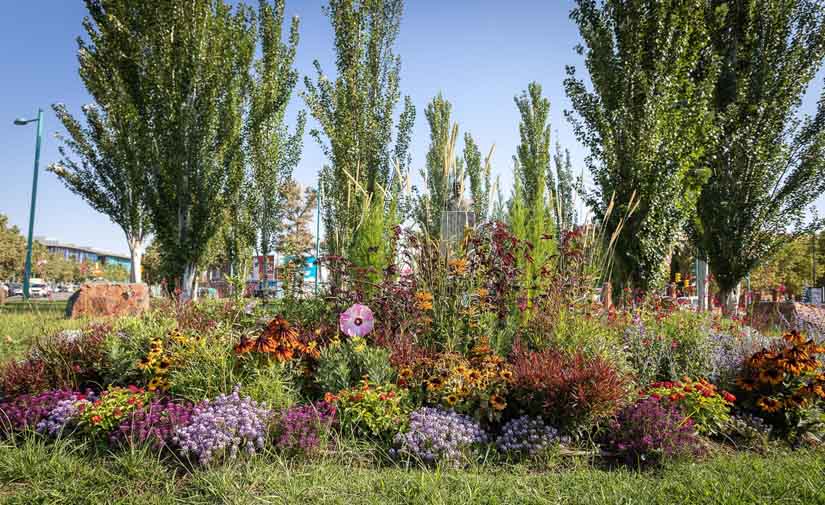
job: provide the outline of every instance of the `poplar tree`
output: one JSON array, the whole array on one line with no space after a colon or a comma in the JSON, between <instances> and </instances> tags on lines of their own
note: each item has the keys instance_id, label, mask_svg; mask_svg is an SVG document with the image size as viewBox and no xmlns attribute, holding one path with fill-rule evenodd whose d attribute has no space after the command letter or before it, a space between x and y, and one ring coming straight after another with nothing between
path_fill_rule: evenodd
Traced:
<instances>
[{"instance_id":1,"label":"poplar tree","mask_svg":"<svg viewBox=\"0 0 825 505\"><path fill-rule=\"evenodd\" d=\"M720 61L721 70L713 88L712 106L718 130L711 140L704 160L711 169L710 177L700 192L695 230L701 252L705 254L729 310L736 306L730 295L745 276L782 247L807 231L803 224L805 209L825 192L825 93L821 94L815 115L800 119L798 112L801 99L825 58L825 10L820 2L812 0L712 0L709 5L708 16L713 51Z\"/></svg>"},{"instance_id":2,"label":"poplar tree","mask_svg":"<svg viewBox=\"0 0 825 505\"><path fill-rule=\"evenodd\" d=\"M630 285L644 289L658 286L664 279L665 260L673 248L674 241L694 210L699 188L708 175L702 160L706 136L712 129L707 103L711 93L715 68L714 60L707 57L708 37L704 16L704 0L577 0L570 17L578 26L583 42L576 51L583 55L592 88L576 75L574 67L568 66L564 85L574 111L566 112L577 137L590 151L585 161L596 186L586 197L586 202L594 211L596 221L603 221L610 208L604 236L610 237L624 219L624 225L616 240L613 280L617 287ZM634 198L639 201L638 208L629 216Z\"/></svg>"},{"instance_id":3,"label":"poplar tree","mask_svg":"<svg viewBox=\"0 0 825 505\"><path fill-rule=\"evenodd\" d=\"M403 4L401 0L330 0L325 9L333 27L337 74L333 79L324 74L319 61L314 61L318 79L305 78L306 90L303 95L310 112L321 126L312 132L329 161L320 174L324 206L325 240L328 254L346 255L355 237L370 235L354 233L368 217L376 213L370 208L380 204L385 211L403 186L410 160L408 151L415 110L409 97L405 97L403 107L396 123L396 107L401 97L399 85L400 58L392 52L398 34Z\"/></svg>"},{"instance_id":4,"label":"poplar tree","mask_svg":"<svg viewBox=\"0 0 825 505\"><path fill-rule=\"evenodd\" d=\"M479 223L486 221L490 212L491 184L491 160L495 145L492 147L482 163L482 158L481 151L468 131L464 136L464 162L466 173L470 183L470 190L472 205L472 209L475 215L476 222Z\"/></svg>"},{"instance_id":5,"label":"poplar tree","mask_svg":"<svg viewBox=\"0 0 825 505\"><path fill-rule=\"evenodd\" d=\"M421 175L425 182L426 194L418 198L417 219L430 236L436 238L440 237L441 231L441 213L446 209L449 196L449 165L447 157L452 158L451 141L451 135L453 128L451 117L452 104L439 93L426 107L425 114L430 130L430 144L426 157L425 167L421 171Z\"/></svg>"}]
</instances>

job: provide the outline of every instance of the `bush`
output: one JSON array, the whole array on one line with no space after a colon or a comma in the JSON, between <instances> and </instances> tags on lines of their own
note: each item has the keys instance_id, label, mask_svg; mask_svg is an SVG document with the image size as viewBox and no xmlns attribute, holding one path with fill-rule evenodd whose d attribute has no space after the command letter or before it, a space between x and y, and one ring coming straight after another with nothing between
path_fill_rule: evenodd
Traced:
<instances>
[{"instance_id":1,"label":"bush","mask_svg":"<svg viewBox=\"0 0 825 505\"><path fill-rule=\"evenodd\" d=\"M128 388L112 387L101 392L99 398L92 400L86 399L78 402L77 426L92 437L101 438L108 436L125 419L133 412L142 408L151 399L152 394L134 386Z\"/></svg>"},{"instance_id":2,"label":"bush","mask_svg":"<svg viewBox=\"0 0 825 505\"><path fill-rule=\"evenodd\" d=\"M92 402L98 398L90 393L85 395L81 394L76 394L66 399L58 401L55 406L46 417L41 420L37 425L37 432L52 437L57 437L63 434L67 428L76 425L80 409L80 405L87 405L87 401Z\"/></svg>"},{"instance_id":3,"label":"bush","mask_svg":"<svg viewBox=\"0 0 825 505\"><path fill-rule=\"evenodd\" d=\"M46 365L42 360L30 358L20 361L11 361L2 365L2 369L0 369L0 388L2 388L2 394L0 398L7 399L12 399L21 395L42 393L50 388L49 378L46 373Z\"/></svg>"},{"instance_id":4,"label":"bush","mask_svg":"<svg viewBox=\"0 0 825 505\"><path fill-rule=\"evenodd\" d=\"M746 365L737 381L740 404L746 411L760 416L774 427L775 433L793 440L809 431L822 429L822 411L825 407L825 375L822 371L825 365L819 356L825 355L825 346L816 343L797 332L783 334L783 343L774 349L763 348L748 358Z\"/></svg>"},{"instance_id":5,"label":"bush","mask_svg":"<svg viewBox=\"0 0 825 505\"><path fill-rule=\"evenodd\" d=\"M449 466L458 467L472 459L472 451L479 445L487 442L487 436L476 421L466 416L450 411L445 411L437 408L423 407L411 413L408 432L396 434L394 441L396 448L391 450L391 455L400 459L411 459L427 465L445 464Z\"/></svg>"},{"instance_id":6,"label":"bush","mask_svg":"<svg viewBox=\"0 0 825 505\"><path fill-rule=\"evenodd\" d=\"M221 395L213 400L206 400L194 408L190 425L178 429L173 441L179 445L184 456L191 454L197 457L199 463L203 465L226 458L235 459L240 451L252 455L264 447L269 422L272 416L271 411L261 407L249 397L241 398L237 385L229 395Z\"/></svg>"},{"instance_id":7,"label":"bush","mask_svg":"<svg viewBox=\"0 0 825 505\"><path fill-rule=\"evenodd\" d=\"M513 364L515 379L513 395L524 410L533 415L539 416L566 433L581 435L615 413L628 395L629 380L612 365L600 357L589 358L578 352L571 355L552 350L537 352L526 352L518 350L514 355Z\"/></svg>"},{"instance_id":8,"label":"bush","mask_svg":"<svg viewBox=\"0 0 825 505\"><path fill-rule=\"evenodd\" d=\"M38 339L30 353L33 358L42 361L44 365L44 372L52 388L83 390L90 388L97 388L106 383L106 376L111 368L106 341L111 329L108 325L95 324L82 330L64 331L50 338Z\"/></svg>"},{"instance_id":9,"label":"bush","mask_svg":"<svg viewBox=\"0 0 825 505\"><path fill-rule=\"evenodd\" d=\"M244 371L242 387L245 393L254 400L270 409L278 411L291 406L298 401L298 394L293 377L293 371L288 364L278 363L268 363Z\"/></svg>"},{"instance_id":10,"label":"bush","mask_svg":"<svg viewBox=\"0 0 825 505\"><path fill-rule=\"evenodd\" d=\"M763 335L755 330L740 331L719 329L712 332L709 336L713 350L709 379L720 386L729 389L734 387L735 379L740 375L748 357L762 348L771 346L775 339Z\"/></svg>"},{"instance_id":11,"label":"bush","mask_svg":"<svg viewBox=\"0 0 825 505\"><path fill-rule=\"evenodd\" d=\"M525 415L508 421L503 427L502 432L496 442L497 449L509 457L517 459L536 456L560 440L558 430L544 423L540 418Z\"/></svg>"},{"instance_id":12,"label":"bush","mask_svg":"<svg viewBox=\"0 0 825 505\"><path fill-rule=\"evenodd\" d=\"M667 314L642 312L636 315L632 323L625 329L624 340L628 350L628 357L636 375L638 384L647 384L657 381L677 380L681 376L706 377L712 371L713 345L708 337L711 329L711 320L707 315L687 310L677 310Z\"/></svg>"},{"instance_id":13,"label":"bush","mask_svg":"<svg viewBox=\"0 0 825 505\"><path fill-rule=\"evenodd\" d=\"M398 388L394 385L375 385L364 379L359 387L341 390L337 395L327 394L325 400L335 402L340 418L342 428L353 433L384 441L392 439L393 435L406 427L410 410L407 391Z\"/></svg>"},{"instance_id":14,"label":"bush","mask_svg":"<svg viewBox=\"0 0 825 505\"><path fill-rule=\"evenodd\" d=\"M730 409L736 399L733 395L726 391L718 392L716 386L703 379L694 381L686 376L682 381L653 383L646 391L647 395L666 404L674 405L680 409L686 417L692 420L699 433L707 435L719 435L725 432L730 420Z\"/></svg>"},{"instance_id":15,"label":"bush","mask_svg":"<svg viewBox=\"0 0 825 505\"><path fill-rule=\"evenodd\" d=\"M489 348L483 344L475 347L469 358L456 353L445 353L432 357L422 358L411 367L404 368L399 371L399 384L409 389L414 398L426 404L454 410L486 422L498 422L507 406L507 394L514 377L512 367L501 358L492 354Z\"/></svg>"},{"instance_id":16,"label":"bush","mask_svg":"<svg viewBox=\"0 0 825 505\"><path fill-rule=\"evenodd\" d=\"M236 357L231 345L236 339L232 336L226 336L222 334L209 334L198 340L192 345L181 348L176 354L176 364L172 366L166 376L169 384L169 393L195 403L216 396L230 393L235 385L243 381L243 377L236 365Z\"/></svg>"},{"instance_id":17,"label":"bush","mask_svg":"<svg viewBox=\"0 0 825 505\"><path fill-rule=\"evenodd\" d=\"M284 411L278 423L276 442L278 448L287 452L307 455L315 452L320 449L323 441L331 427L336 422L336 409L334 405L323 401L312 404L295 406Z\"/></svg>"},{"instance_id":18,"label":"bush","mask_svg":"<svg viewBox=\"0 0 825 505\"><path fill-rule=\"evenodd\" d=\"M371 383L384 384L395 382L396 374L390 363L390 353L387 349L369 346L363 338L355 337L345 341L335 341L321 351L316 372L316 381L323 392L336 392L354 386L366 376Z\"/></svg>"},{"instance_id":19,"label":"bush","mask_svg":"<svg viewBox=\"0 0 825 505\"><path fill-rule=\"evenodd\" d=\"M639 466L660 463L666 459L681 455L698 454L701 449L691 419L686 419L676 407L664 405L654 398L645 398L621 410L611 422L608 438L608 447L627 463Z\"/></svg>"},{"instance_id":20,"label":"bush","mask_svg":"<svg viewBox=\"0 0 825 505\"><path fill-rule=\"evenodd\" d=\"M741 448L758 451L764 451L768 448L772 428L762 418L747 414L732 416L727 429L727 434L730 440L737 448Z\"/></svg>"}]
</instances>

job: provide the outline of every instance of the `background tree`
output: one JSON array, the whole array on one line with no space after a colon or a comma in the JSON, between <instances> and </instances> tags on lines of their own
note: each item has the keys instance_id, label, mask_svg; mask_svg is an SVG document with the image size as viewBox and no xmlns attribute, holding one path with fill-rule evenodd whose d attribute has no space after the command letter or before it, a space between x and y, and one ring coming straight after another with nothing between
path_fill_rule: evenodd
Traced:
<instances>
[{"instance_id":1,"label":"background tree","mask_svg":"<svg viewBox=\"0 0 825 505\"><path fill-rule=\"evenodd\" d=\"M700 250L709 258L709 264L729 309L733 307L731 294L746 275L785 244L806 231L802 225L805 209L825 191L825 93L821 97L815 116L798 120L798 109L802 96L825 58L825 11L821 2L810 0L715 0L710 3L708 14L713 50L720 61L721 70L713 88L712 106L718 131L711 140L704 160L711 169L710 177L700 192L695 228Z\"/></svg>"},{"instance_id":2,"label":"background tree","mask_svg":"<svg viewBox=\"0 0 825 505\"><path fill-rule=\"evenodd\" d=\"M712 128L706 109L714 71L713 61L704 59L708 42L703 14L704 0L602 0L578 0L570 16L578 25L584 44L576 49L584 56L592 91L576 76L574 67L567 67L566 90L574 111L565 113L573 125L576 136L590 151L585 160L597 188L586 197L586 203L593 208L597 222L603 220L612 200L616 202L607 222L607 238L626 220L616 242L613 279L616 284L648 288L664 280L665 260L673 247L673 238L693 211L698 190L707 175L700 161L704 143L701 136ZM639 202L638 208L628 217L634 196Z\"/></svg>"},{"instance_id":3,"label":"background tree","mask_svg":"<svg viewBox=\"0 0 825 505\"><path fill-rule=\"evenodd\" d=\"M314 254L315 238L312 229L313 219L317 204L317 190L310 188L304 188L296 182L292 182L283 188L283 217L277 233L277 250L285 258L285 274L283 278L286 285L285 289L288 294L295 296L301 291L304 274L308 258Z\"/></svg>"},{"instance_id":4,"label":"background tree","mask_svg":"<svg viewBox=\"0 0 825 505\"><path fill-rule=\"evenodd\" d=\"M404 106L396 123L393 116L400 97L399 84L400 59L392 52L398 32L402 9L402 0L330 0L325 10L331 22L334 34L337 74L334 81L327 78L316 60L317 81L306 78L305 100L311 113L320 124L320 129L311 132L321 146L330 163L321 170L321 182L324 206L325 240L327 254L345 255L353 244L356 231L378 199L385 210L401 186L409 165L408 149L415 112L409 97L405 97ZM393 128L397 129L393 146Z\"/></svg>"},{"instance_id":5,"label":"background tree","mask_svg":"<svg viewBox=\"0 0 825 505\"><path fill-rule=\"evenodd\" d=\"M449 195L449 167L453 160L453 153L449 146L454 146L454 139L450 139L454 129L451 120L452 104L439 93L426 107L425 114L430 130L430 145L426 157L425 168L421 170L421 175L424 180L427 194L420 196L417 211L417 219L425 231L433 238L439 238L441 234L441 214L446 208Z\"/></svg>"},{"instance_id":6,"label":"background tree","mask_svg":"<svg viewBox=\"0 0 825 505\"><path fill-rule=\"evenodd\" d=\"M130 117L130 138L139 145L140 166L147 167L147 201L155 239L161 248L166 271L175 276L186 295L193 296L197 269L210 242L220 230L226 217L225 209L233 202L244 176L243 135L244 112L247 108L256 38L256 29L253 10L243 5L233 8L221 0L134 2L126 0L85 0L90 16L84 23L89 41L79 40L81 66L89 69L86 86L92 91L109 94ZM264 51L263 59L278 57ZM266 18L265 10L262 2L262 18ZM272 44L265 51L275 51Z\"/></svg>"},{"instance_id":7,"label":"background tree","mask_svg":"<svg viewBox=\"0 0 825 505\"><path fill-rule=\"evenodd\" d=\"M256 64L256 76L252 90L246 129L249 170L248 181L242 193L247 200L256 238L253 242L259 255L269 256L276 244L276 234L282 218L284 186L289 184L294 170L300 162L305 122L303 111L298 114L297 123L294 133L290 135L285 124L286 111L298 79L298 71L293 67L299 37L297 17L293 18L287 43L282 43L282 29L284 14L284 2L279 0L274 9L262 4L259 28L263 56ZM240 222L229 230L236 230Z\"/></svg>"},{"instance_id":8,"label":"background tree","mask_svg":"<svg viewBox=\"0 0 825 505\"><path fill-rule=\"evenodd\" d=\"M24 267L26 251L26 241L20 232L19 228L15 226L9 226L8 222L8 218L5 214L0 214L0 279L8 280L13 279L22 278Z\"/></svg>"},{"instance_id":9,"label":"background tree","mask_svg":"<svg viewBox=\"0 0 825 505\"><path fill-rule=\"evenodd\" d=\"M555 175L548 166L548 175L546 181L557 228L558 233L572 230L576 223L576 215L573 198L574 182L570 152L566 148L562 153L561 144L557 141L555 147L555 152L553 156L553 163L555 170Z\"/></svg>"},{"instance_id":10,"label":"background tree","mask_svg":"<svg viewBox=\"0 0 825 505\"><path fill-rule=\"evenodd\" d=\"M72 192L80 196L96 210L106 215L124 231L130 252L132 268L130 282L141 282L141 262L144 244L150 224L145 195L147 186L146 175L148 168L143 162L139 151L146 148L134 135L136 118L127 107L123 106L122 96L106 82L101 74L107 71L93 58L89 58L82 43L79 55L81 78L96 103L82 108L86 123L85 127L67 111L63 104L52 105L54 112L65 128L69 136L57 135L62 144L59 148L61 161L49 167ZM70 156L70 151L78 161Z\"/></svg>"},{"instance_id":11,"label":"background tree","mask_svg":"<svg viewBox=\"0 0 825 505\"><path fill-rule=\"evenodd\" d=\"M470 191L472 207L477 223L483 222L487 220L490 211L491 187L491 159L496 145L492 146L482 165L482 156L479 148L468 131L464 136L464 162L466 173L470 183Z\"/></svg>"}]
</instances>

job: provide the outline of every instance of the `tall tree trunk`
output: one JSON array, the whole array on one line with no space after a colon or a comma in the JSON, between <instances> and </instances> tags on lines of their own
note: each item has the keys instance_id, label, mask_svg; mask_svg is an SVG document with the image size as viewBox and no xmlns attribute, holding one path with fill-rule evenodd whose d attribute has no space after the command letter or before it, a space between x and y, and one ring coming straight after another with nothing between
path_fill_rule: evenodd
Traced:
<instances>
[{"instance_id":1,"label":"tall tree trunk","mask_svg":"<svg viewBox=\"0 0 825 505\"><path fill-rule=\"evenodd\" d=\"M740 283L738 283L731 288L724 288L720 289L720 301L722 305L722 311L725 316L734 316L738 315L738 311L740 288Z\"/></svg>"},{"instance_id":2,"label":"tall tree trunk","mask_svg":"<svg viewBox=\"0 0 825 505\"><path fill-rule=\"evenodd\" d=\"M181 294L185 300L193 300L197 298L196 282L197 270L195 263L187 263L181 278Z\"/></svg>"},{"instance_id":3,"label":"tall tree trunk","mask_svg":"<svg viewBox=\"0 0 825 505\"><path fill-rule=\"evenodd\" d=\"M143 247L142 240L127 237L128 246L129 245L131 260L130 283L142 283L142 265Z\"/></svg>"}]
</instances>

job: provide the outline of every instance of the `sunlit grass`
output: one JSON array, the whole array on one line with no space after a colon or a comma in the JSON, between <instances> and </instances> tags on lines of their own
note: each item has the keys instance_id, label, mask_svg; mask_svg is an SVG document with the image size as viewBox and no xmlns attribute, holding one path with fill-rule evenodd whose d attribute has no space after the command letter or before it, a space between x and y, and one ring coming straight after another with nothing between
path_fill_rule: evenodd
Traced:
<instances>
[{"instance_id":1,"label":"sunlit grass","mask_svg":"<svg viewBox=\"0 0 825 505\"><path fill-rule=\"evenodd\" d=\"M63 312L48 310L41 311L34 308L33 310L24 312L6 312L0 311L0 362L17 358L24 354L32 344L35 338L45 338L65 329L74 329L81 328L88 321L80 320L70 320L65 318Z\"/></svg>"}]
</instances>

